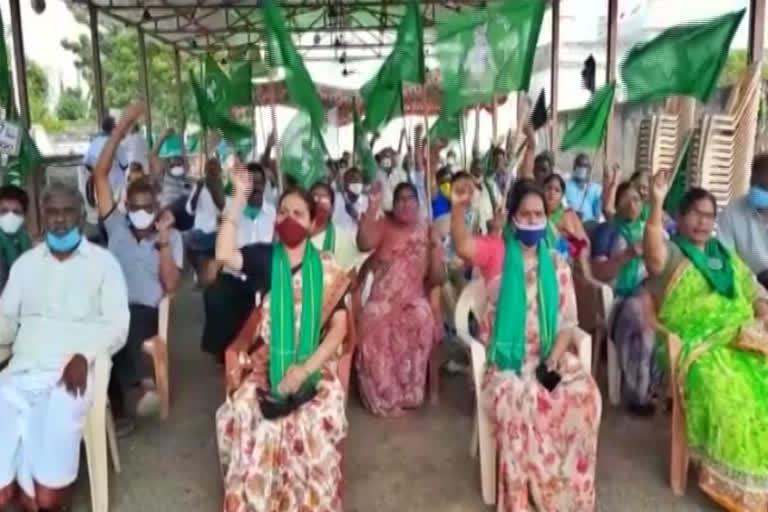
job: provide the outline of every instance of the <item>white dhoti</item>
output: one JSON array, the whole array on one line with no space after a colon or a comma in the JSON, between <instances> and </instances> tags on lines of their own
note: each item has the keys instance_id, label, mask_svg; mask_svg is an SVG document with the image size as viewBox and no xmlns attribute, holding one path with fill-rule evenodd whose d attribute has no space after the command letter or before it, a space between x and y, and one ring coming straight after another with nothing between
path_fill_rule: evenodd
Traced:
<instances>
[{"instance_id":1,"label":"white dhoti","mask_svg":"<svg viewBox=\"0 0 768 512\"><path fill-rule=\"evenodd\" d=\"M80 396L72 396L60 382L62 371L0 371L0 489L15 481L28 496L34 497L34 482L52 489L63 488L73 483L77 477L83 426L93 397L92 384L92 372L90 372L85 393Z\"/></svg>"}]
</instances>

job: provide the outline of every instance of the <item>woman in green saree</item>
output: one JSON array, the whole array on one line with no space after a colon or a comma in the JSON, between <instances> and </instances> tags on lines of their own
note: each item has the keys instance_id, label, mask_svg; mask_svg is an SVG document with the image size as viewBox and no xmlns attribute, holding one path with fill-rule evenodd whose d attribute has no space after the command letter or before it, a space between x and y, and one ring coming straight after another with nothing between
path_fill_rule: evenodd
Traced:
<instances>
[{"instance_id":1,"label":"woman in green saree","mask_svg":"<svg viewBox=\"0 0 768 512\"><path fill-rule=\"evenodd\" d=\"M716 199L706 190L694 188L687 192L679 207L678 236L666 241L663 232L663 203L671 182L669 173L661 172L651 179L651 212L645 228L644 253L646 268L654 279L652 286L659 306L658 317L659 324L681 338L682 348L677 364L677 382L684 405L687 445L692 458L700 463L699 486L713 499L731 512L766 512L768 506L768 359L764 353L746 351L737 347L743 327L757 327L758 334L764 332L760 321L768 321L768 305L764 291L742 261L712 236L716 214Z\"/></svg>"}]
</instances>

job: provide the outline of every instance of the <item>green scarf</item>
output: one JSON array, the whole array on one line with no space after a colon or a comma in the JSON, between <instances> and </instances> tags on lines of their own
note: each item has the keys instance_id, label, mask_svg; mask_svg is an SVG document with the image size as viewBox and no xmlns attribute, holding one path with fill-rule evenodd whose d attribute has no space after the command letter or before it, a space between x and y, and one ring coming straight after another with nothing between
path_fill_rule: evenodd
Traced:
<instances>
[{"instance_id":1,"label":"green scarf","mask_svg":"<svg viewBox=\"0 0 768 512\"><path fill-rule=\"evenodd\" d=\"M23 225L19 229L16 234L10 235L0 230L0 254L9 269L11 266L20 255L31 247L31 241Z\"/></svg>"},{"instance_id":2,"label":"green scarf","mask_svg":"<svg viewBox=\"0 0 768 512\"><path fill-rule=\"evenodd\" d=\"M565 212L565 208L561 205L553 212L549 216L547 223L547 227L546 240L549 248L554 250L557 249L557 241L559 237L559 232L557 226L560 222Z\"/></svg>"},{"instance_id":3,"label":"green scarf","mask_svg":"<svg viewBox=\"0 0 768 512\"><path fill-rule=\"evenodd\" d=\"M500 370L513 370L520 375L525 356L527 303L525 274L522 249L519 241L508 233L506 240L506 249L492 337L488 350L488 360ZM543 362L548 357L553 345L557 329L559 293L557 276L553 259L545 243L538 243L538 303L540 346L540 357Z\"/></svg>"},{"instance_id":4,"label":"green scarf","mask_svg":"<svg viewBox=\"0 0 768 512\"><path fill-rule=\"evenodd\" d=\"M703 251L697 247L684 237L675 236L672 241L679 247L681 251L701 273L712 288L719 294L728 298L734 298L736 294L733 264L730 254L723 244L716 238L710 238L706 243Z\"/></svg>"},{"instance_id":5,"label":"green scarf","mask_svg":"<svg viewBox=\"0 0 768 512\"><path fill-rule=\"evenodd\" d=\"M643 203L643 205L639 218L641 221L646 222L650 215L650 205L647 203Z\"/></svg>"},{"instance_id":6,"label":"green scarf","mask_svg":"<svg viewBox=\"0 0 768 512\"><path fill-rule=\"evenodd\" d=\"M261 210L261 208L253 206L250 204L246 204L245 208L244 208L243 212L246 217L251 220L255 220L256 218L259 214Z\"/></svg>"},{"instance_id":7,"label":"green scarf","mask_svg":"<svg viewBox=\"0 0 768 512\"><path fill-rule=\"evenodd\" d=\"M328 221L326 226L325 233L322 250L329 253L333 254L335 250L336 244L336 234L335 227L332 221Z\"/></svg>"},{"instance_id":8,"label":"green scarf","mask_svg":"<svg viewBox=\"0 0 768 512\"><path fill-rule=\"evenodd\" d=\"M269 376L272 393L275 397L282 398L277 390L286 372L292 365L304 363L314 352L319 342L321 323L323 291L323 270L321 260L318 252L310 242L306 244L301 271L302 287L301 319L298 345L295 341L294 294L292 271L285 247L279 242L274 244L272 257L270 318L271 326L269 353ZM304 382L303 387L314 387L320 379L320 372L315 372Z\"/></svg>"},{"instance_id":9,"label":"green scarf","mask_svg":"<svg viewBox=\"0 0 768 512\"><path fill-rule=\"evenodd\" d=\"M618 296L625 297L632 295L636 289L639 283L640 268L643 260L639 257L634 257L624 264L620 269L616 279L616 283L614 287L615 291ZM642 240L643 236L645 221L640 218L634 221L628 221L616 216L615 223L620 235L625 241L630 246Z\"/></svg>"}]
</instances>

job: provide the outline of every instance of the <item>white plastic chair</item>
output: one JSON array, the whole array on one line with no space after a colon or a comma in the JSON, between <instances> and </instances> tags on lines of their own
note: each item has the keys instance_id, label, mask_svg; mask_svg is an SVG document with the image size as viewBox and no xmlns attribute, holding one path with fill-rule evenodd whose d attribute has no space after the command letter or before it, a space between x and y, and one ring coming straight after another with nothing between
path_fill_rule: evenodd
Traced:
<instances>
[{"instance_id":1,"label":"white plastic chair","mask_svg":"<svg viewBox=\"0 0 768 512\"><path fill-rule=\"evenodd\" d=\"M108 481L109 475L107 457L107 443L109 443L109 448L115 473L120 473L121 469L113 419L107 398L107 391L111 367L111 358L107 353L97 357L94 363L94 376L93 380L94 390L93 402L88 414L83 431L83 439L85 444L90 485L92 512L107 512L109 508L109 488ZM0 363L10 358L11 352L7 347L0 347Z\"/></svg>"},{"instance_id":2,"label":"white plastic chair","mask_svg":"<svg viewBox=\"0 0 768 512\"><path fill-rule=\"evenodd\" d=\"M471 311L478 320L482 318L487 304L487 297L484 280L477 278L467 284L460 296L455 311L455 322L458 335L469 347L471 354L472 373L475 391L475 400L476 408L473 432L470 444L470 454L474 459L479 447L481 485L483 500L486 505L492 505L496 503L497 456L492 424L490 419L483 409L482 392L482 382L486 359L486 347L470 334L468 323L469 314ZM578 328L578 355L585 370L589 373L591 365L592 339L588 334Z\"/></svg>"},{"instance_id":3,"label":"white plastic chair","mask_svg":"<svg viewBox=\"0 0 768 512\"><path fill-rule=\"evenodd\" d=\"M614 406L619 406L621 402L621 390L622 372L618 357L618 353L611 337L614 308L615 303L613 290L609 285L605 284L600 287L600 296L602 316L604 324L604 333L597 338L594 357L598 358L601 352L601 346L604 340L607 347L607 369L609 402ZM593 361L593 367L596 371L597 365L596 361Z\"/></svg>"},{"instance_id":4,"label":"white plastic chair","mask_svg":"<svg viewBox=\"0 0 768 512\"><path fill-rule=\"evenodd\" d=\"M158 334L144 341L143 346L143 351L152 358L153 362L154 376L154 385L159 395L161 403L160 418L165 420L169 417L170 407L170 394L168 348L168 341L170 306L172 295L166 295L162 299L158 307Z\"/></svg>"}]
</instances>

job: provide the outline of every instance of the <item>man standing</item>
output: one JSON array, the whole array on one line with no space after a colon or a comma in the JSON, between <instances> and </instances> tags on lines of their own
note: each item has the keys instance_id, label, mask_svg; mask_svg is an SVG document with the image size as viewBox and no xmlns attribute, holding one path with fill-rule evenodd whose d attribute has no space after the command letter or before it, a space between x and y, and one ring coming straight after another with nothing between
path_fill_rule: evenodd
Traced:
<instances>
[{"instance_id":1,"label":"man standing","mask_svg":"<svg viewBox=\"0 0 768 512\"><path fill-rule=\"evenodd\" d=\"M340 229L344 229L356 237L359 221L363 213L367 210L368 204L367 197L364 193L363 175L356 167L351 167L343 174L343 187L341 191L336 191L334 203L333 221Z\"/></svg>"},{"instance_id":2,"label":"man standing","mask_svg":"<svg viewBox=\"0 0 768 512\"><path fill-rule=\"evenodd\" d=\"M565 193L568 206L574 210L585 224L591 222L599 222L602 210L602 189L600 185L591 181L591 164L587 155L581 152L575 159L572 175L566 182L566 189Z\"/></svg>"},{"instance_id":3,"label":"man standing","mask_svg":"<svg viewBox=\"0 0 768 512\"><path fill-rule=\"evenodd\" d=\"M71 485L77 477L83 426L93 395L92 364L99 354L115 354L125 343L129 320L126 287L119 265L109 252L87 241L82 235L84 216L82 199L76 189L60 183L54 183L45 190L41 199L46 242L24 253L14 264L0 302L0 348L10 346L13 354L7 368L0 372L0 508L17 501L27 510L57 510L68 505L71 499Z\"/></svg>"},{"instance_id":4,"label":"man standing","mask_svg":"<svg viewBox=\"0 0 768 512\"><path fill-rule=\"evenodd\" d=\"M155 390L142 388L143 370L143 342L158 333L158 307L163 296L174 292L179 284L183 262L183 245L180 234L172 226L174 222L173 215L167 211L160 212L155 194L156 190L148 180L141 179L130 184L126 196L126 215L117 210L108 189L107 169L124 136L144 112L144 105L139 104L128 106L106 145L94 171L94 181L99 213L108 235L108 247L118 260L127 283L131 317L126 346L115 355L110 386L110 398L114 414L122 432L128 432L133 426L128 414L127 395L135 399L137 415L148 415L157 412L160 400Z\"/></svg>"},{"instance_id":5,"label":"man standing","mask_svg":"<svg viewBox=\"0 0 768 512\"><path fill-rule=\"evenodd\" d=\"M760 282L764 287L768 287L768 154L764 153L755 156L752 166L751 181L750 189L746 196L732 200L718 217L718 238L727 246L735 251L757 277Z\"/></svg>"},{"instance_id":6,"label":"man standing","mask_svg":"<svg viewBox=\"0 0 768 512\"><path fill-rule=\"evenodd\" d=\"M393 193L398 184L410 181L407 172L395 165L395 160L396 152L391 148L385 148L381 153L379 161L380 163L380 169L375 180L382 184L382 199L381 208L385 211L391 211L393 203Z\"/></svg>"}]
</instances>

